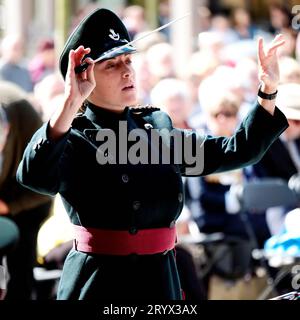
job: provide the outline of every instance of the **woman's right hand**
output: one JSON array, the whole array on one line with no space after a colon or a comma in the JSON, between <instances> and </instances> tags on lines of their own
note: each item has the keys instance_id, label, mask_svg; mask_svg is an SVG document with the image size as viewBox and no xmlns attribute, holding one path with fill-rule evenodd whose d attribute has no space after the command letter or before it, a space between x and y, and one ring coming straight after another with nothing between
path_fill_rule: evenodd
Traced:
<instances>
[{"instance_id":1,"label":"woman's right hand","mask_svg":"<svg viewBox=\"0 0 300 320\"><path fill-rule=\"evenodd\" d=\"M69 61L68 68L65 80L65 98L62 104L55 110L50 119L50 124L48 132L50 139L56 140L63 136L70 128L73 120L79 109L92 92L94 89L96 84L94 74L94 61L90 58L84 59L89 65L86 70L79 74L75 74L75 67L80 64L85 55L89 53L91 49L80 46L75 50L71 50L69 54Z\"/></svg>"},{"instance_id":2,"label":"woman's right hand","mask_svg":"<svg viewBox=\"0 0 300 320\"><path fill-rule=\"evenodd\" d=\"M84 48L84 46L80 46L75 50L70 50L69 55L69 59L68 68L65 81L65 97L71 104L75 104L80 107L82 104L88 97L96 86L94 74L94 61L90 58L86 58L85 61L89 64L88 68L84 71L78 74L75 73L75 67L81 64L83 58L90 52L90 48Z\"/></svg>"}]
</instances>

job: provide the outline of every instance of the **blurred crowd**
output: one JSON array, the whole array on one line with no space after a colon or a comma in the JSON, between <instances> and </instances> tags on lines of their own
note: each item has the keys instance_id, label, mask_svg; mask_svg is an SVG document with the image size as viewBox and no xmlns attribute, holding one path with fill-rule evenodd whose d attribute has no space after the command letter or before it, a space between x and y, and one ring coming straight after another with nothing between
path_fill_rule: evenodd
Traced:
<instances>
[{"instance_id":1,"label":"blurred crowd","mask_svg":"<svg viewBox=\"0 0 300 320\"><path fill-rule=\"evenodd\" d=\"M274 208L258 214L247 213L247 221L242 220L239 214L240 205L237 200L238 186L244 182L270 177L280 178L287 182L300 170L300 93L300 35L292 27L290 10L278 5L269 6L269 16L262 26L254 22L249 12L243 8L232 9L230 13L212 13L208 7L197 8L202 30L198 35L192 55L186 63L184 75L177 76L174 61L175 52L170 41L169 28L154 34L136 43L138 51L133 57L137 80L139 105L150 104L160 108L169 114L175 127L187 129L201 130L210 135L230 136L256 101L258 88L257 63L257 40L261 35L268 43L277 32L284 34L286 44L279 51L280 84L283 94L277 103L295 108L298 113L288 118L290 127L257 165L234 171L202 177L184 178L186 194L184 210L178 222L178 266L187 298L199 300L212 298L210 291L214 271L218 276L231 280L248 276L247 281L257 276L256 272L259 262L252 261L245 272L240 272L238 277L234 276L235 264L226 270L229 258L231 264L250 250L248 245L249 235L245 223L249 223L254 233L258 249L262 249L269 238L284 231L286 216L289 208ZM1 153L0 192L0 217L7 215L20 229L20 238L28 243L31 260L24 259L24 251L17 242L6 258L9 276L7 298L40 299L34 281L33 267L38 266L61 269L66 252L70 249L72 236L60 198L37 200L31 195L24 199L24 189L7 196L8 180L14 179L16 167L8 169L4 166L8 152L12 162L20 161L20 156L36 127L43 122L47 121L64 95L64 82L57 70L58 58L53 38L40 39L33 57L25 57L24 40L17 35L10 35L0 40L0 92L11 92L11 96L0 95L0 104L7 118L1 125L1 142L3 146ZM134 40L149 31L144 8L134 5L125 8L120 15ZM16 127L13 122L18 118L28 132L23 146L15 147L21 140L16 140L10 148L6 147L11 135L22 135L12 130L21 130L21 126ZM207 266L218 247L230 251L230 256L219 261L218 270ZM170 21L170 9L167 2L161 2L159 21L161 25ZM184 242L185 236L190 235L196 237L200 234L208 236L201 246L197 241ZM27 201L28 206L13 211L9 203ZM23 117L25 108L34 118L40 119L33 125ZM88 7L78 13L73 22L72 27L87 13ZM16 101L22 105L14 110L14 116L10 117L7 109L15 107ZM218 233L224 235L219 242L209 237ZM34 221L34 230L27 227L28 221ZM21 277L26 278L19 286L15 283ZM55 293L49 292L47 298L54 298ZM7 208L2 212L2 201Z\"/></svg>"}]
</instances>

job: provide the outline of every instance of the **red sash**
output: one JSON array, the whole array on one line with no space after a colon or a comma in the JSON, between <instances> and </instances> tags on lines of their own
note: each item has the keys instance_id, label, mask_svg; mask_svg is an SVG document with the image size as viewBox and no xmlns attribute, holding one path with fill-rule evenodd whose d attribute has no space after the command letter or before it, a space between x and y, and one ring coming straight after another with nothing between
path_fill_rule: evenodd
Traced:
<instances>
[{"instance_id":1,"label":"red sash","mask_svg":"<svg viewBox=\"0 0 300 320\"><path fill-rule=\"evenodd\" d=\"M136 254L143 255L161 253L165 252L174 248L176 240L176 230L175 226L171 228L164 228L142 229L133 235L127 231L109 230L94 228L87 228L73 224L75 235L74 248L79 251L90 253L110 255L125 255Z\"/></svg>"}]
</instances>

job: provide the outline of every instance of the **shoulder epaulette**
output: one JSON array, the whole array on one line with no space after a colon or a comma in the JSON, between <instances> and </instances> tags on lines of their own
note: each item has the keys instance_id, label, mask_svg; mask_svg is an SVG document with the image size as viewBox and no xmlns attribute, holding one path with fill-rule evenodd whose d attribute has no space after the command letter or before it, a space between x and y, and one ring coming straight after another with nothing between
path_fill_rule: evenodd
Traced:
<instances>
[{"instance_id":1,"label":"shoulder epaulette","mask_svg":"<svg viewBox=\"0 0 300 320\"><path fill-rule=\"evenodd\" d=\"M131 107L130 109L133 114L137 114L144 115L151 113L155 111L159 111L161 109L156 107L155 107L149 104L148 104L144 106L135 107Z\"/></svg>"},{"instance_id":2,"label":"shoulder epaulette","mask_svg":"<svg viewBox=\"0 0 300 320\"><path fill-rule=\"evenodd\" d=\"M86 129L93 128L93 125L91 121L86 117L84 113L80 112L81 113L77 113L75 118L73 119L72 124L72 128L77 129L81 131L81 130Z\"/></svg>"}]
</instances>

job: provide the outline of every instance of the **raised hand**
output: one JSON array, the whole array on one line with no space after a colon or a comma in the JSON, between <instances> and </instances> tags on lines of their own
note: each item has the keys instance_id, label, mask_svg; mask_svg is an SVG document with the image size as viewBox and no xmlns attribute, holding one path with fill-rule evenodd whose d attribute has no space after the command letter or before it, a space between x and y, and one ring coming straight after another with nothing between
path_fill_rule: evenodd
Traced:
<instances>
[{"instance_id":1,"label":"raised hand","mask_svg":"<svg viewBox=\"0 0 300 320\"><path fill-rule=\"evenodd\" d=\"M272 93L276 91L280 78L279 70L277 53L277 49L285 43L284 39L282 34L280 34L275 37L267 48L265 48L264 40L261 38L259 38L258 43L258 63L259 71L258 75L259 79L262 83L264 92L268 93Z\"/></svg>"},{"instance_id":2,"label":"raised hand","mask_svg":"<svg viewBox=\"0 0 300 320\"><path fill-rule=\"evenodd\" d=\"M85 55L89 53L91 49L81 46L74 50L70 50L69 55L69 61L68 68L65 80L65 94L64 101L53 114L50 120L50 124L48 132L50 138L54 140L58 139L66 133L69 129L73 120L79 109L87 98L88 98L95 87L96 84L94 74L94 61L90 58L84 59L89 65L87 69L81 73L77 74L75 72L75 67L80 64Z\"/></svg>"},{"instance_id":3,"label":"raised hand","mask_svg":"<svg viewBox=\"0 0 300 320\"><path fill-rule=\"evenodd\" d=\"M65 82L65 95L67 99L80 106L84 101L91 93L95 87L94 68L94 61L90 58L86 58L85 61L89 64L88 68L84 71L76 75L74 68L80 64L84 56L90 52L90 48L84 48L83 46L79 46L76 50L70 50L69 57L68 71L67 72Z\"/></svg>"}]
</instances>

